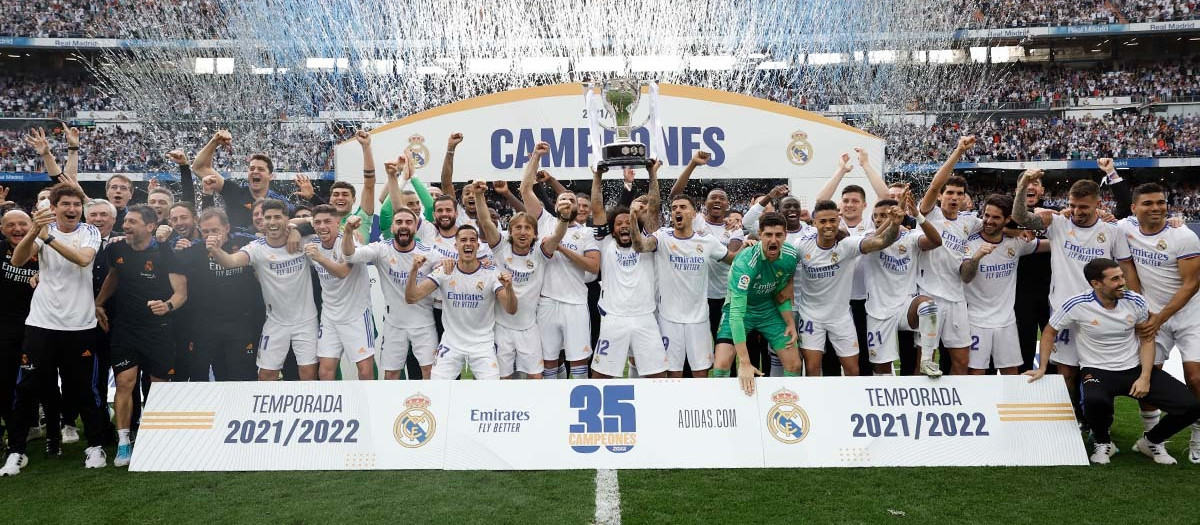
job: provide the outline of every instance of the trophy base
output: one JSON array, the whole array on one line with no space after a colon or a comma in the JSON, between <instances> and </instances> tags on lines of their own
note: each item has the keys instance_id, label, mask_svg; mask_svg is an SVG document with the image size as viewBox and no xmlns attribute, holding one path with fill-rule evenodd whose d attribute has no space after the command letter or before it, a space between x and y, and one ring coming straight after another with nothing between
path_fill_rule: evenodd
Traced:
<instances>
[{"instance_id":1,"label":"trophy base","mask_svg":"<svg viewBox=\"0 0 1200 525\"><path fill-rule=\"evenodd\" d=\"M617 142L605 145L602 149L603 160L598 163L598 169L603 172L610 168L630 166L643 167L649 167L652 161L646 157L647 149L645 145L633 142Z\"/></svg>"}]
</instances>

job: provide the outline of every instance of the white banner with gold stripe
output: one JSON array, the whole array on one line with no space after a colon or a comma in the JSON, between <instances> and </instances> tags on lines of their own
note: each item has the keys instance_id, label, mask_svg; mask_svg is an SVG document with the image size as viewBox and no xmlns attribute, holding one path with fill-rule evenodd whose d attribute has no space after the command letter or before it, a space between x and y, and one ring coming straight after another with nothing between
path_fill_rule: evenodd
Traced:
<instances>
[{"instance_id":1,"label":"white banner with gold stripe","mask_svg":"<svg viewBox=\"0 0 1200 525\"><path fill-rule=\"evenodd\" d=\"M982 377L762 378L755 396L742 395L735 380L528 381L512 382L442 381L390 381L155 384L144 413L131 468L135 471L433 469L713 468L905 466L1084 465L1087 459L1064 384L1054 375L1031 385L1022 377Z\"/></svg>"}]
</instances>

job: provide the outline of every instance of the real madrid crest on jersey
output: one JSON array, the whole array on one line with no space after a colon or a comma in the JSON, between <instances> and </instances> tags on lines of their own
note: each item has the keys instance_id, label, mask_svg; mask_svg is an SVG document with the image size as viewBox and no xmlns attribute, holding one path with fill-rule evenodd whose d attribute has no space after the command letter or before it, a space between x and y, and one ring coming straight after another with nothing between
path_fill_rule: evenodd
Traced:
<instances>
[{"instance_id":1,"label":"real madrid crest on jersey","mask_svg":"<svg viewBox=\"0 0 1200 525\"><path fill-rule=\"evenodd\" d=\"M478 291L482 291L483 289L483 282L481 281L477 281L475 286Z\"/></svg>"},{"instance_id":2,"label":"real madrid crest on jersey","mask_svg":"<svg viewBox=\"0 0 1200 525\"><path fill-rule=\"evenodd\" d=\"M781 389L772 394L772 400L776 403L769 409L766 422L768 430L772 437L783 443L790 444L798 443L805 439L809 433L810 423L806 412L797 404L798 394L786 389Z\"/></svg>"},{"instance_id":3,"label":"real madrid crest on jersey","mask_svg":"<svg viewBox=\"0 0 1200 525\"><path fill-rule=\"evenodd\" d=\"M834 252L830 254L831 258L832 263L837 263L839 258L837 253L835 252Z\"/></svg>"},{"instance_id":4,"label":"real madrid crest on jersey","mask_svg":"<svg viewBox=\"0 0 1200 525\"><path fill-rule=\"evenodd\" d=\"M902 245L898 243L896 244L897 248L897 252L902 255L906 254L907 252L907 248L903 245Z\"/></svg>"},{"instance_id":5,"label":"real madrid crest on jersey","mask_svg":"<svg viewBox=\"0 0 1200 525\"><path fill-rule=\"evenodd\" d=\"M410 153L415 164L414 169L420 169L426 166L429 162L430 152L424 143L426 138L419 134L415 134L409 137L409 143L405 150Z\"/></svg>"},{"instance_id":6,"label":"real madrid crest on jersey","mask_svg":"<svg viewBox=\"0 0 1200 525\"><path fill-rule=\"evenodd\" d=\"M787 147L787 157L789 161L796 165L805 165L811 161L813 153L812 145L807 140L807 133L800 131L796 131L791 136L792 140Z\"/></svg>"},{"instance_id":7,"label":"real madrid crest on jersey","mask_svg":"<svg viewBox=\"0 0 1200 525\"><path fill-rule=\"evenodd\" d=\"M1161 251L1166 251L1168 246L1165 240L1166 239L1159 239L1156 245L1156 248Z\"/></svg>"},{"instance_id":8,"label":"real madrid crest on jersey","mask_svg":"<svg viewBox=\"0 0 1200 525\"><path fill-rule=\"evenodd\" d=\"M1104 233L1099 233L1096 238L1097 241L1101 243L1106 242L1106 237Z\"/></svg>"},{"instance_id":9,"label":"real madrid crest on jersey","mask_svg":"<svg viewBox=\"0 0 1200 525\"><path fill-rule=\"evenodd\" d=\"M409 448L418 448L428 443L434 435L436 430L436 421L432 412L428 410L432 400L420 393L416 393L405 400L404 405L408 408L400 413L394 422L393 433L395 438L400 445Z\"/></svg>"},{"instance_id":10,"label":"real madrid crest on jersey","mask_svg":"<svg viewBox=\"0 0 1200 525\"><path fill-rule=\"evenodd\" d=\"M528 260L526 260L526 265L527 269L531 270L534 269L534 264L532 261Z\"/></svg>"},{"instance_id":11,"label":"real madrid crest on jersey","mask_svg":"<svg viewBox=\"0 0 1200 525\"><path fill-rule=\"evenodd\" d=\"M1016 256L1016 252L1014 248L1010 247L1007 248L1007 253L1009 257L1014 257Z\"/></svg>"}]
</instances>

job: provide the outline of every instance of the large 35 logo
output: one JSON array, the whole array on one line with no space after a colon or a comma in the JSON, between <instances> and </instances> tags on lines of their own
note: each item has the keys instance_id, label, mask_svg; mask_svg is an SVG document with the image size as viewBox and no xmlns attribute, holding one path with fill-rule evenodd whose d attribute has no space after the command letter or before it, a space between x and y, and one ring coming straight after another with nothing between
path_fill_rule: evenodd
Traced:
<instances>
[{"instance_id":1,"label":"large 35 logo","mask_svg":"<svg viewBox=\"0 0 1200 525\"><path fill-rule=\"evenodd\" d=\"M636 442L636 408L633 403L635 396L634 385L607 385L600 387L593 385L581 385L572 389L570 396L570 407L577 410L578 423L569 426L569 444L574 451L582 453L594 453L603 445L609 452L624 453L632 449Z\"/></svg>"}]
</instances>

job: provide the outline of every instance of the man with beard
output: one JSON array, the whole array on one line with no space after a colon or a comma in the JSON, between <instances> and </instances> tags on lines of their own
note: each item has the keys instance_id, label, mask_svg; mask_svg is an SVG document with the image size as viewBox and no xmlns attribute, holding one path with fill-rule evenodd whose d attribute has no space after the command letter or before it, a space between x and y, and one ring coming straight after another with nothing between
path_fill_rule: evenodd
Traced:
<instances>
[{"instance_id":1,"label":"man with beard","mask_svg":"<svg viewBox=\"0 0 1200 525\"><path fill-rule=\"evenodd\" d=\"M821 376L823 355L826 350L826 341L830 342L839 359L844 375L851 376L859 375L859 348L849 304L856 260L859 256L879 251L891 245L897 239L899 226L905 215L897 205L890 209L886 222L879 224L876 234L869 237L854 235L839 240L840 220L837 204L827 200L820 200L812 209L816 233L802 237L795 245L798 260L794 288L801 291L796 309L796 330L800 338L799 346L803 354L804 368L808 376ZM800 375L799 362L788 367L788 360L781 354L785 375Z\"/></svg>"},{"instance_id":2,"label":"man with beard","mask_svg":"<svg viewBox=\"0 0 1200 525\"><path fill-rule=\"evenodd\" d=\"M1025 170L1018 181L1014 201L1012 217L1018 224L1032 230L1044 230L1051 245L1051 264L1053 276L1050 292L1050 303L1061 307L1069 298L1087 291L1092 287L1084 278L1082 269L1091 260L1097 258L1109 258L1118 260L1131 289L1140 289L1137 277L1124 235L1116 225L1104 222L1099 218L1100 186L1091 180L1077 180L1068 191L1068 200L1071 213L1069 218L1049 210L1029 211L1024 197L1031 182L1039 180L1044 173L1040 170ZM1078 400L1077 378L1078 362L1074 332L1065 327L1059 331L1053 345L1040 347L1044 360L1046 353L1051 352L1050 361L1056 364L1074 400Z\"/></svg>"},{"instance_id":3,"label":"man with beard","mask_svg":"<svg viewBox=\"0 0 1200 525\"><path fill-rule=\"evenodd\" d=\"M445 259L423 280L410 279L406 281L405 296L407 304L417 303L438 289L442 290L446 331L440 341L431 372L432 379L456 379L466 363L476 379L483 380L499 379L495 340L495 308L498 303L509 315L517 313L518 305L510 274L485 266L476 256L479 245L478 232L473 226L465 225L456 231L458 260ZM419 273L426 263L424 256L414 255L409 275Z\"/></svg>"},{"instance_id":4,"label":"man with beard","mask_svg":"<svg viewBox=\"0 0 1200 525\"><path fill-rule=\"evenodd\" d=\"M363 158L363 193L358 207L354 208L355 190L354 186L344 181L334 182L330 190L329 204L335 208L339 216L340 225L344 225L351 214L360 218L359 227L353 232L356 236L356 240L361 244L369 241L370 237L375 208L375 164L371 148L371 134L364 130L358 130L355 135L355 140L361 145Z\"/></svg>"},{"instance_id":5,"label":"man with beard","mask_svg":"<svg viewBox=\"0 0 1200 525\"><path fill-rule=\"evenodd\" d=\"M982 375L990 368L996 368L1003 375L1016 375L1022 361L1016 333L1016 320L1013 308L1016 272L1021 257L1037 251L1049 251L1049 244L1042 245L1037 239L1032 242L1004 235L1004 229L1010 218L1011 198L993 194L985 202L982 212L982 230L968 238L968 244L960 269L971 327L971 346L968 366L971 375Z\"/></svg>"},{"instance_id":6,"label":"man with beard","mask_svg":"<svg viewBox=\"0 0 1200 525\"><path fill-rule=\"evenodd\" d=\"M192 349L187 376L197 381L207 381L210 366L216 381L254 381L257 377L255 362L256 349L263 324L264 307L260 283L249 267L226 269L211 258L207 250L207 239L212 239L212 244L225 253L235 253L255 241L255 236L232 232L225 211L219 208L210 208L201 215L199 233L206 242L197 242L179 252L178 257L187 274L189 283L189 297L187 309L204 314L194 317Z\"/></svg>"},{"instance_id":7,"label":"man with beard","mask_svg":"<svg viewBox=\"0 0 1200 525\"><path fill-rule=\"evenodd\" d=\"M175 373L173 380L179 382L192 380L199 381L209 381L209 375L206 367L202 372L200 366L191 366L190 361L194 352L194 343L195 307L190 304L174 310L172 326L173 339L176 346ZM196 213L194 205L189 202L176 202L167 209L166 224L171 228L170 237L164 242L178 252L196 245L203 245L203 240L196 226ZM191 371L196 371L199 375L192 377ZM181 268L187 268L184 263L180 262Z\"/></svg>"},{"instance_id":8,"label":"man with beard","mask_svg":"<svg viewBox=\"0 0 1200 525\"><path fill-rule=\"evenodd\" d=\"M151 382L168 381L174 373L175 353L171 330L172 313L187 301L187 280L177 263L171 246L159 244L155 234L158 221L153 209L145 205L130 206L125 221L125 240L114 243L106 252L110 269L96 301L96 316L99 323L111 333L111 360L116 379L117 391L114 404L117 415L118 448L114 466L127 466L131 458L130 428L132 419L133 389L137 387L139 369L145 371ZM111 324L105 305L112 307ZM168 229L164 227L163 241ZM107 305L111 297L113 304Z\"/></svg>"},{"instance_id":9,"label":"man with beard","mask_svg":"<svg viewBox=\"0 0 1200 525\"><path fill-rule=\"evenodd\" d=\"M536 325L537 304L540 298L548 262L553 259L559 245L575 215L575 208L569 201L560 203L554 215L559 219L555 229L549 236L538 239L538 220L524 212L517 212L509 222L509 233L503 236L490 216L483 194L486 189L486 183L478 182L468 187L479 204L479 224L484 238L494 251L494 259L500 270L510 274L518 304L517 312L511 315L501 307L497 306L495 340L501 379L511 379L517 371L525 374L527 379L541 379L544 367L540 334Z\"/></svg>"},{"instance_id":10,"label":"man with beard","mask_svg":"<svg viewBox=\"0 0 1200 525\"><path fill-rule=\"evenodd\" d=\"M1019 370L1023 373L1033 368L1039 333L1050 319L1050 305L1048 299L1051 280L1050 253L1042 252L1025 255L1018 266L1014 304L1017 323L1017 334L1020 345L1023 362ZM1046 203L1043 197L1045 191L1041 180L1030 181L1024 197L1028 210L1047 209L1057 212L1057 208ZM1034 234L1040 241L1047 242L1044 230L1035 230ZM1008 225L1014 229L1021 227L1013 221ZM1015 198L1023 198L1019 195Z\"/></svg>"},{"instance_id":11,"label":"man with beard","mask_svg":"<svg viewBox=\"0 0 1200 525\"><path fill-rule=\"evenodd\" d=\"M939 316L939 336L950 357L952 375L963 375L968 373L970 338L970 324L959 269L969 236L980 229L980 219L959 214L961 195L967 191L967 180L953 174L954 167L963 154L971 149L975 143L975 136L960 137L955 149L936 173L919 205L919 211L939 232L943 242L942 247L920 253L918 261L918 279L919 293L934 298Z\"/></svg>"},{"instance_id":12,"label":"man with beard","mask_svg":"<svg viewBox=\"0 0 1200 525\"><path fill-rule=\"evenodd\" d=\"M430 379L437 339L434 319L432 297L410 304L405 299L404 292L409 279L424 280L442 260L430 247L416 239L418 214L407 208L397 208L393 214L393 221L390 227L391 238L362 246L357 245L352 238L343 235L340 245L348 263L358 265L374 264L379 271L385 306L379 359L385 380L399 380L408 357L410 347L419 364L422 379ZM347 229L353 230L362 219L351 215L346 224ZM413 258L421 256L426 262L414 271Z\"/></svg>"},{"instance_id":13,"label":"man with beard","mask_svg":"<svg viewBox=\"0 0 1200 525\"><path fill-rule=\"evenodd\" d=\"M1155 336L1156 351L1155 365L1159 367L1169 358L1172 347L1178 347L1181 356L1185 383L1196 396L1200 397L1200 303L1194 298L1200 286L1200 240L1190 228L1167 227L1166 220L1168 208L1165 190L1157 184L1147 183L1137 187L1132 193L1134 217L1123 219L1117 224L1125 235L1136 270L1140 287L1134 291L1144 294L1152 313L1140 336ZM1189 445L1189 462L1200 465L1200 424L1192 423ZM1157 411L1150 418L1143 412L1143 421L1155 418Z\"/></svg>"},{"instance_id":14,"label":"man with beard","mask_svg":"<svg viewBox=\"0 0 1200 525\"><path fill-rule=\"evenodd\" d=\"M707 377L713 362L713 341L707 321L707 288L706 283L710 265L719 262L727 264L733 261L736 254L730 252L721 241L706 232L693 230L696 208L694 201L687 195L676 195L670 203L670 229L655 230L650 236L643 236L639 227L632 228L634 247L640 253L654 253L655 270L659 281L658 306L658 325L661 332L668 359L668 376L678 378L683 376L685 362L690 367L693 377Z\"/></svg>"},{"instance_id":15,"label":"man with beard","mask_svg":"<svg viewBox=\"0 0 1200 525\"><path fill-rule=\"evenodd\" d=\"M273 162L267 155L259 153L250 156L248 166L248 187L237 184L226 184L225 178L211 166L218 145L232 149L232 137L228 130L218 130L209 141L197 154L190 169L202 180L204 192L209 195L217 193L222 196L230 223L235 227L251 231L253 224L251 213L254 203L264 199L275 199L285 204L285 217L291 215L291 207L286 197L270 189L270 183L273 179Z\"/></svg>"},{"instance_id":16,"label":"man with beard","mask_svg":"<svg viewBox=\"0 0 1200 525\"><path fill-rule=\"evenodd\" d=\"M243 247L234 254L225 253L218 244L219 239L214 236L207 237L206 246L211 257L222 267L230 270L252 265L262 288L267 318L263 326L257 362L260 381L279 380L279 374L290 348L295 355L300 380L313 380L317 379L317 313L314 300L310 259L302 251L292 252L288 250L290 232L296 227L288 223L285 203L274 199L267 199L261 206L267 235Z\"/></svg>"},{"instance_id":17,"label":"man with beard","mask_svg":"<svg viewBox=\"0 0 1200 525\"><path fill-rule=\"evenodd\" d=\"M322 305L318 335L317 354L319 361L319 379L325 381L334 380L341 357L345 352L355 362L360 380L374 379L375 327L370 306L370 278L367 272L367 265L347 262L339 239L339 211L334 205L315 206L312 225L316 231L316 238L304 247L305 253L314 264L321 286ZM340 235L354 237L360 224L345 229ZM360 215L354 215L358 223L363 219Z\"/></svg>"},{"instance_id":18,"label":"man with beard","mask_svg":"<svg viewBox=\"0 0 1200 525\"><path fill-rule=\"evenodd\" d=\"M558 193L555 202L555 210L568 204L577 210L558 248L559 257L549 258L537 310L537 324L541 338L544 364L543 377L551 380L559 376L559 356L565 350L571 378L586 379L588 375L588 361L592 354L591 337L591 319L588 309L588 274L594 275L600 273L600 252L593 233L585 224L591 207L589 200L579 200L574 193L563 190ZM543 213L543 207L534 192L534 185L541 173L537 168L542 157L549 153L549 143L539 142L535 147L526 165L520 189L528 214L538 219L538 231L547 232L556 231L559 219L552 213Z\"/></svg>"},{"instance_id":19,"label":"man with beard","mask_svg":"<svg viewBox=\"0 0 1200 525\"><path fill-rule=\"evenodd\" d=\"M1153 365L1155 358L1155 338L1148 324L1150 313L1144 297L1125 288L1127 283L1120 265L1111 259L1098 257L1083 265L1083 271L1091 289L1054 306L1055 312L1042 334L1042 349L1056 345L1058 334L1066 330L1074 331L1076 359L1084 380L1081 386L1084 415L1093 433L1093 453L1090 458L1093 463L1106 464L1118 451L1111 438L1110 428L1113 421L1114 399L1118 396L1128 396L1161 407L1168 413L1136 441L1133 447L1159 464L1172 465L1177 462L1168 452L1165 443L1167 439L1200 418L1200 402L1184 384ZM1051 355L1043 350L1038 369L1027 373L1031 382L1044 377ZM1063 275L1056 274L1056 283Z\"/></svg>"},{"instance_id":20,"label":"man with beard","mask_svg":"<svg viewBox=\"0 0 1200 525\"><path fill-rule=\"evenodd\" d=\"M94 331L96 324L94 295L90 293L92 260L100 246L100 233L95 227L80 222L86 197L77 187L61 183L54 187L49 195L50 208L35 211L32 230L15 246L9 264L21 268L36 257L39 265L39 284L34 292L26 327L21 356L21 370L15 390L13 420L10 424L9 453L0 475L17 475L29 460L25 455L29 426L36 425L38 401L56 393L59 370L72 387L67 389L81 413L89 447L85 451L85 468L101 468L108 465L103 448L107 416L100 400L95 396L94 371L101 367L94 353Z\"/></svg>"},{"instance_id":21,"label":"man with beard","mask_svg":"<svg viewBox=\"0 0 1200 525\"><path fill-rule=\"evenodd\" d=\"M631 352L641 377L662 377L669 366L661 334L654 319L655 307L655 278L653 253L650 249L643 253L633 247L633 229L638 228L629 211L619 208L609 211L605 211L600 171L594 171L591 194L596 240L600 242L602 280L599 307L601 318L600 332L592 365L593 378L624 378L626 364ZM607 225L610 213L614 217L612 226Z\"/></svg>"},{"instance_id":22,"label":"man with beard","mask_svg":"<svg viewBox=\"0 0 1200 525\"><path fill-rule=\"evenodd\" d=\"M21 349L25 331L25 321L28 316L36 282L35 277L38 271L38 262L36 256L19 267L12 264L12 255L16 247L30 232L33 226L32 219L23 210L10 210L0 218L0 230L4 238L4 254L0 279L0 296L5 298L0 310L0 439L3 439L5 425L11 430L13 422L13 395L20 363ZM59 441L47 440L47 446L60 446Z\"/></svg>"},{"instance_id":23,"label":"man with beard","mask_svg":"<svg viewBox=\"0 0 1200 525\"><path fill-rule=\"evenodd\" d=\"M798 370L800 360L796 345L798 338L792 316L793 276L797 267L796 248L786 243L785 220L776 212L766 212L760 220L758 233L759 243L739 253L733 262L729 283L729 292L716 340L716 349L712 377L728 377L736 354L740 385L746 395L754 395L754 376L763 374L751 364L745 336L753 329L761 332L775 352L785 359L792 370Z\"/></svg>"}]
</instances>

